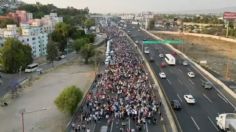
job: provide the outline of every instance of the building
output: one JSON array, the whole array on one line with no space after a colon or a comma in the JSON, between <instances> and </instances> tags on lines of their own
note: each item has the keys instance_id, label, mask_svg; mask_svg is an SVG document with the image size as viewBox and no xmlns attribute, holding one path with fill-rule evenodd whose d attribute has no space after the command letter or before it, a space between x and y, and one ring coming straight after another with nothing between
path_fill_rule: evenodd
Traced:
<instances>
[{"instance_id":1,"label":"building","mask_svg":"<svg viewBox=\"0 0 236 132\"><path fill-rule=\"evenodd\" d=\"M46 55L46 49L48 42L48 33L42 32L40 31L42 30L41 27L33 27L29 25L30 26L24 25L21 27L22 33L18 38L21 42L30 46L31 46L32 50L33 57L37 57L41 56Z\"/></svg>"},{"instance_id":2,"label":"building","mask_svg":"<svg viewBox=\"0 0 236 132\"><path fill-rule=\"evenodd\" d=\"M46 55L46 49L48 42L48 34L54 31L56 24L60 22L64 22L62 17L58 17L56 13L50 13L49 15L45 15L43 18L39 19L32 19L33 17L31 13L28 13L24 11L16 11L16 13L9 13L7 17L13 18L15 19L16 18L19 22L20 20L20 28L15 25L7 25L7 27L3 29L0 29L0 47L4 45L3 44L6 38L13 37L11 38L16 38L24 44L31 46L32 50L33 57L37 57L41 56Z\"/></svg>"}]
</instances>

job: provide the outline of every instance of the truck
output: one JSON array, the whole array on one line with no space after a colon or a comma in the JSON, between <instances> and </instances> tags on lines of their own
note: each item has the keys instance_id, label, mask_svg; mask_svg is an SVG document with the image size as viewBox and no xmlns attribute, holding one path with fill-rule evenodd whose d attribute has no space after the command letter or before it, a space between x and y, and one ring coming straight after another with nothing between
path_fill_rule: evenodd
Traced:
<instances>
[{"instance_id":1,"label":"truck","mask_svg":"<svg viewBox=\"0 0 236 132\"><path fill-rule=\"evenodd\" d=\"M219 114L217 118L216 116L216 123L219 128L224 131L229 132L236 132L236 113L221 113L223 114Z\"/></svg>"}]
</instances>

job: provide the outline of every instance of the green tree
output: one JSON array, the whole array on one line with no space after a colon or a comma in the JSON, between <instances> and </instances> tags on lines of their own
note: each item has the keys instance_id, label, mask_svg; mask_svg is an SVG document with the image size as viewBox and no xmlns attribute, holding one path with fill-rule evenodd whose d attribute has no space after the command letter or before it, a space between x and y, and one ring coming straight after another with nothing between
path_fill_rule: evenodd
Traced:
<instances>
[{"instance_id":1,"label":"green tree","mask_svg":"<svg viewBox=\"0 0 236 132\"><path fill-rule=\"evenodd\" d=\"M78 53L84 45L88 43L88 40L84 38L79 38L81 39L76 39L73 44L73 46L76 52Z\"/></svg>"},{"instance_id":2,"label":"green tree","mask_svg":"<svg viewBox=\"0 0 236 132\"><path fill-rule=\"evenodd\" d=\"M95 20L93 19L86 19L84 23L85 27L89 29L90 27L95 25Z\"/></svg>"},{"instance_id":3,"label":"green tree","mask_svg":"<svg viewBox=\"0 0 236 132\"><path fill-rule=\"evenodd\" d=\"M53 61L56 60L56 59L58 55L58 50L56 44L52 42L49 42L47 45L47 57L46 55L47 60L51 62L53 66Z\"/></svg>"},{"instance_id":4,"label":"green tree","mask_svg":"<svg viewBox=\"0 0 236 132\"><path fill-rule=\"evenodd\" d=\"M86 44L82 47L81 48L80 52L82 56L85 60L85 64L89 64L88 63L89 58L93 57L95 54L95 47L94 49L93 45L89 44Z\"/></svg>"},{"instance_id":5,"label":"green tree","mask_svg":"<svg viewBox=\"0 0 236 132\"><path fill-rule=\"evenodd\" d=\"M155 25L155 21L156 20L152 19L148 22L148 30L150 30L154 29Z\"/></svg>"},{"instance_id":6,"label":"green tree","mask_svg":"<svg viewBox=\"0 0 236 132\"><path fill-rule=\"evenodd\" d=\"M79 102L80 102L83 97L83 92L79 89L81 88L76 88L75 86L71 86L69 87L68 87L61 92L59 96L58 96L54 102L59 110L65 113L68 113L72 115L75 111Z\"/></svg>"},{"instance_id":7,"label":"green tree","mask_svg":"<svg viewBox=\"0 0 236 132\"><path fill-rule=\"evenodd\" d=\"M17 24L17 22L11 19L3 19L5 20L1 20L0 23L0 28L7 28L5 27L9 24Z\"/></svg>"},{"instance_id":8,"label":"green tree","mask_svg":"<svg viewBox=\"0 0 236 132\"><path fill-rule=\"evenodd\" d=\"M21 66L24 70L28 64L32 63L33 59L32 56L31 47L27 45L23 45L21 42L16 39L12 38L8 38L5 42L3 47L1 50L1 58L2 64L4 71L8 72L9 73L15 73L19 71L19 70Z\"/></svg>"}]
</instances>

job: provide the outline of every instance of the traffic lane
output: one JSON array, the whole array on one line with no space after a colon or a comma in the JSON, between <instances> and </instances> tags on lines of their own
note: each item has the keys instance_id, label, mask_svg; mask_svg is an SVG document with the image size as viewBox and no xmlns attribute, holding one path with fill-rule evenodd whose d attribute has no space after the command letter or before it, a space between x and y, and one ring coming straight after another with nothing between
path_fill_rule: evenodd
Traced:
<instances>
[{"instance_id":1,"label":"traffic lane","mask_svg":"<svg viewBox=\"0 0 236 132\"><path fill-rule=\"evenodd\" d=\"M188 71L190 71L189 69ZM208 115L207 117L209 117ZM187 73L187 72L186 71L186 73ZM212 112L211 111L211 113L212 113ZM193 117L193 119L194 119L194 118Z\"/></svg>"},{"instance_id":2,"label":"traffic lane","mask_svg":"<svg viewBox=\"0 0 236 132\"><path fill-rule=\"evenodd\" d=\"M174 66L170 67L163 68L167 75L167 79L161 79L163 80L161 81L163 84L166 92L170 95L170 93L172 93L171 97L175 97L176 100L176 93L179 93L180 96L182 96L177 98L182 98L184 94L182 93L190 93L189 91L191 90L185 88L190 86L184 86L183 88L182 83L180 86L179 83L174 83L177 77L175 74L175 72L170 72L170 69L174 70L173 69L176 67ZM212 124L209 124L207 124L208 120L208 118L205 118L210 116L205 114L205 110L201 109L197 109L198 114L196 115L194 115L195 111L193 112L190 111L191 114L189 115L183 114L179 115L182 116L178 118L182 119L181 120L180 122L184 125L186 125L186 121L185 121L188 116L189 121L191 118L191 122L195 125L196 130L198 130L202 129L202 131L210 130L212 129L214 132L215 127L212 125L211 128L209 128L207 127ZM181 80L185 80L185 82L189 81L189 79L186 74L186 77ZM199 99L195 99L202 104L201 102L203 102L203 98ZM169 83L172 81L173 83L174 86L173 86L171 90L170 90L170 86L168 86L172 84L172 83ZM169 85L165 86L165 85L164 81L167 82ZM183 130L187 130L190 128L183 128ZM184 108L185 110L188 109L189 106L185 107L187 108ZM165 80L170 79L168 80L172 80L171 81L165 81ZM186 117L183 121L182 118L183 117ZM176 89L177 89L176 92L172 92ZM192 95L196 98L194 94ZM183 99L178 99L180 100L185 100ZM157 67L159 66L155 66L153 67ZM157 70L156 70L156 71L160 72ZM191 85L190 83L189 85ZM167 89L168 87L169 89ZM182 102L184 101L180 101ZM187 122L189 122L188 120ZM200 111L202 112L199 112ZM198 123L199 122L201 123Z\"/></svg>"},{"instance_id":3,"label":"traffic lane","mask_svg":"<svg viewBox=\"0 0 236 132\"><path fill-rule=\"evenodd\" d=\"M165 93L167 94L169 102L170 101L175 99L180 100L181 103L183 107L184 108L180 111L175 112L178 120L181 126L182 130L183 130L187 132L192 131L190 132L194 131L193 132L195 131L194 126L188 113L188 106L186 107L184 100L180 97L182 99L179 99L178 95L175 93L179 93L178 92L175 87L175 86L170 85L166 79L160 79L161 84L164 89ZM158 74L160 70L155 65L156 64L152 64L152 66L157 76L159 76Z\"/></svg>"},{"instance_id":4,"label":"traffic lane","mask_svg":"<svg viewBox=\"0 0 236 132\"><path fill-rule=\"evenodd\" d=\"M205 89L201 86L202 82L206 81L202 75L193 68L188 66L186 67L180 66L180 68L179 69L186 73L189 71L193 71L196 75L196 77L192 79L191 79L193 83L196 87L197 90L201 92L206 99L210 102L214 102L215 107L219 108L219 111L234 111L234 107L236 107L232 104L230 102L226 97L217 91L216 86L215 88L214 84L212 89ZM213 84L212 81L211 83ZM225 107L222 107L223 106Z\"/></svg>"}]
</instances>

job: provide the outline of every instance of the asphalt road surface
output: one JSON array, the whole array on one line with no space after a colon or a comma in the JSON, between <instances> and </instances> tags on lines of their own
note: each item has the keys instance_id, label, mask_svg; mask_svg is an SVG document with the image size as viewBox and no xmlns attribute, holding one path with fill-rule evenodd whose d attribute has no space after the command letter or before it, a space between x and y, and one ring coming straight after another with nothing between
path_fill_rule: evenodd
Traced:
<instances>
[{"instance_id":1,"label":"asphalt road surface","mask_svg":"<svg viewBox=\"0 0 236 132\"><path fill-rule=\"evenodd\" d=\"M32 76L36 76L40 74L36 72L30 73L24 73L24 71L20 72L22 73L12 74L10 74L0 73L2 77L1 76L2 84L0 86L0 97L2 97L4 95L8 92L15 88L15 87L20 84L19 83L28 78ZM55 61L54 64L54 66L57 66L65 63L69 60L73 59L74 56L75 58L75 53L71 53L69 54L63 59L59 61ZM43 69L41 70L44 71L50 68L52 68L52 64L50 63L46 63L41 65L38 67Z\"/></svg>"},{"instance_id":2,"label":"asphalt road surface","mask_svg":"<svg viewBox=\"0 0 236 132\"><path fill-rule=\"evenodd\" d=\"M236 104L234 99L229 95L219 86L213 82L191 64L187 66L183 66L180 62L184 61L178 54L176 57L177 65L173 66L168 66L164 68L161 68L160 65L164 60L164 58L160 58L159 55L161 52L162 54L169 53L174 53L167 46L160 44L156 45L146 45L149 47L151 56L154 56L155 61L151 65L157 76L159 77L159 72L164 71L168 77L165 79L160 79L161 84L159 84L163 86L165 92L170 100L176 99L181 103L182 107L182 111L175 111L176 116L183 132L214 132L219 131L216 125L216 119L215 121L216 116L220 113L229 112L234 112ZM142 48L141 44L144 39L149 40L153 40L153 38L138 28L138 26L128 25L125 30L130 36L134 41L138 41L139 48ZM196 104L192 105L187 104L183 97L186 94L192 94L196 100ZM206 81L206 80L210 81L213 85L213 89L209 90L204 89L201 85L202 81ZM187 74L190 71L194 72L196 76L195 78L189 78ZM146 55L146 58L149 59L149 55Z\"/></svg>"}]
</instances>

